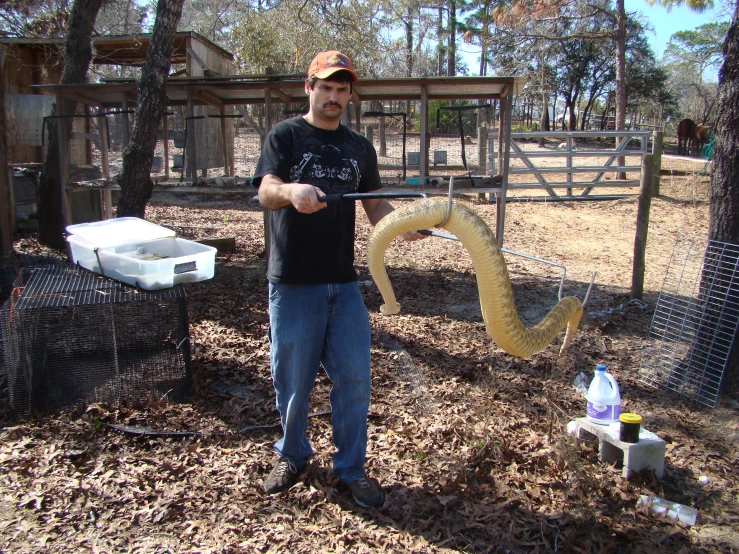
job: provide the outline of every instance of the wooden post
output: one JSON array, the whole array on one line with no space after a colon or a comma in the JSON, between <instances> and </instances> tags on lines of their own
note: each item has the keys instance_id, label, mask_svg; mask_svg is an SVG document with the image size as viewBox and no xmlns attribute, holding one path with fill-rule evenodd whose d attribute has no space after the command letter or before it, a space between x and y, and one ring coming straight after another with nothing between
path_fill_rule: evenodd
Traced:
<instances>
[{"instance_id":1,"label":"wooden post","mask_svg":"<svg viewBox=\"0 0 739 554\"><path fill-rule=\"evenodd\" d=\"M419 186L422 187L425 185L425 178L428 172L428 163L429 141L427 137L428 133L428 91L427 87L424 83L421 87L420 124L420 141L419 148L420 152L419 171Z\"/></svg>"},{"instance_id":2,"label":"wooden post","mask_svg":"<svg viewBox=\"0 0 739 554\"><path fill-rule=\"evenodd\" d=\"M100 115L97 116L101 157L101 168L103 177L109 178L109 156L108 133L108 127L107 118L104 114L104 108L100 106Z\"/></svg>"},{"instance_id":3,"label":"wooden post","mask_svg":"<svg viewBox=\"0 0 739 554\"><path fill-rule=\"evenodd\" d=\"M170 176L169 155L169 137L168 120L168 116L165 112L162 117L163 138L164 158L165 179L169 180Z\"/></svg>"},{"instance_id":4,"label":"wooden post","mask_svg":"<svg viewBox=\"0 0 739 554\"><path fill-rule=\"evenodd\" d=\"M640 190L638 202L636 230L633 260L631 296L632 299L642 299L643 293L645 269L645 258L651 202L653 161L654 159L652 154L645 154L642 159Z\"/></svg>"},{"instance_id":5,"label":"wooden post","mask_svg":"<svg viewBox=\"0 0 739 554\"><path fill-rule=\"evenodd\" d=\"M479 126L477 130L478 150L478 170L480 175L485 175L486 170L487 158L488 128L484 126ZM485 193L478 193L478 200L483 201L485 200Z\"/></svg>"},{"instance_id":6,"label":"wooden post","mask_svg":"<svg viewBox=\"0 0 739 554\"><path fill-rule=\"evenodd\" d=\"M652 148L653 162L652 186L651 197L659 197L660 193L661 164L661 160L663 149L664 131L654 131L653 136L653 144Z\"/></svg>"},{"instance_id":7,"label":"wooden post","mask_svg":"<svg viewBox=\"0 0 739 554\"><path fill-rule=\"evenodd\" d=\"M508 174L510 154L512 108L513 100L513 91L509 88L507 95L501 99L501 104L500 108L501 116L500 120L501 122L499 149L500 156L499 173L502 177L501 182L501 190L496 199L496 237L500 246L503 247L503 238L505 222L505 214L508 185Z\"/></svg>"},{"instance_id":8,"label":"wooden post","mask_svg":"<svg viewBox=\"0 0 739 554\"><path fill-rule=\"evenodd\" d=\"M123 150L128 146L130 139L130 132L128 112L128 99L125 92L122 95L121 107L123 124Z\"/></svg>"},{"instance_id":9,"label":"wooden post","mask_svg":"<svg viewBox=\"0 0 739 554\"><path fill-rule=\"evenodd\" d=\"M71 191L67 191L66 186L69 181L69 152L68 147L69 139L69 135L65 119L68 114L66 112L65 99L61 94L57 94L56 97L57 108L59 117L56 119L58 144L59 162L59 177L61 190L62 212L64 220L63 223L63 228L73 223Z\"/></svg>"},{"instance_id":10,"label":"wooden post","mask_svg":"<svg viewBox=\"0 0 739 554\"><path fill-rule=\"evenodd\" d=\"M219 108L222 143L222 151L224 163L224 171L227 176L233 176L231 159L231 154L227 146L227 122L225 117L225 110L224 106Z\"/></svg>"},{"instance_id":11,"label":"wooden post","mask_svg":"<svg viewBox=\"0 0 739 554\"><path fill-rule=\"evenodd\" d=\"M505 110L504 105L505 98L501 98L498 102L499 102L498 146L497 166L498 174L502 175L503 161L503 131L505 123Z\"/></svg>"},{"instance_id":12,"label":"wooden post","mask_svg":"<svg viewBox=\"0 0 739 554\"><path fill-rule=\"evenodd\" d=\"M342 124L351 129L351 127L352 129L350 112L351 108L349 107L351 103L351 100L342 114L341 121Z\"/></svg>"},{"instance_id":13,"label":"wooden post","mask_svg":"<svg viewBox=\"0 0 739 554\"><path fill-rule=\"evenodd\" d=\"M92 135L91 110L90 105L83 105L82 109L85 117L83 121L84 129L84 134L87 134L90 138ZM85 141L85 164L92 166L93 164L93 142L89 137Z\"/></svg>"},{"instance_id":14,"label":"wooden post","mask_svg":"<svg viewBox=\"0 0 739 554\"><path fill-rule=\"evenodd\" d=\"M479 170L480 174L484 174L487 164L487 150L488 136L489 132L487 127L481 125L478 129L478 162Z\"/></svg>"},{"instance_id":15,"label":"wooden post","mask_svg":"<svg viewBox=\"0 0 739 554\"><path fill-rule=\"evenodd\" d=\"M273 123L272 122L272 105L271 90L267 87L264 92L265 130L265 136L271 131Z\"/></svg>"},{"instance_id":16,"label":"wooden post","mask_svg":"<svg viewBox=\"0 0 739 554\"><path fill-rule=\"evenodd\" d=\"M265 238L265 265L269 265L271 235L270 230L270 210L263 208L264 240ZM272 108L271 90L268 88L265 89L265 140L272 128L271 108Z\"/></svg>"},{"instance_id":17,"label":"wooden post","mask_svg":"<svg viewBox=\"0 0 739 554\"><path fill-rule=\"evenodd\" d=\"M185 154L186 161L185 165L186 169L186 178L191 180L193 184L197 182L197 156L194 118L194 101L192 91L187 91L187 116L185 122L186 135Z\"/></svg>"},{"instance_id":18,"label":"wooden post","mask_svg":"<svg viewBox=\"0 0 739 554\"><path fill-rule=\"evenodd\" d=\"M386 126L385 117L379 117L379 151L378 155L381 157L386 157L387 155L386 130ZM384 111L384 107L380 103L380 111Z\"/></svg>"},{"instance_id":19,"label":"wooden post","mask_svg":"<svg viewBox=\"0 0 739 554\"><path fill-rule=\"evenodd\" d=\"M102 175L107 181L110 177L109 162L109 153L107 140L108 136L107 119L105 115L97 115L99 139L101 157L101 169ZM103 219L108 219L112 218L112 197L111 190L107 188L101 192L103 209ZM104 112L104 108L100 106L99 112Z\"/></svg>"},{"instance_id":20,"label":"wooden post","mask_svg":"<svg viewBox=\"0 0 739 554\"><path fill-rule=\"evenodd\" d=\"M13 189L12 168L8 168L6 127L4 97L4 79L0 77L0 257L8 255L12 250L16 221L16 213L12 195ZM4 65L5 54L0 50L0 76Z\"/></svg>"}]
</instances>

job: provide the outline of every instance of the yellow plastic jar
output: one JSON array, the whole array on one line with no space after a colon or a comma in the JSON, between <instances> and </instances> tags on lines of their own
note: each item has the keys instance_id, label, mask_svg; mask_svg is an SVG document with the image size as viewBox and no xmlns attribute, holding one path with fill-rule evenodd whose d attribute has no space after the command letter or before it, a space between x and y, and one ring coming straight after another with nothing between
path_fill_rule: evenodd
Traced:
<instances>
[{"instance_id":1,"label":"yellow plastic jar","mask_svg":"<svg viewBox=\"0 0 739 554\"><path fill-rule=\"evenodd\" d=\"M638 443L642 420L642 416L632 413L623 413L619 415L620 425L620 434L619 438L622 442L633 443Z\"/></svg>"}]
</instances>

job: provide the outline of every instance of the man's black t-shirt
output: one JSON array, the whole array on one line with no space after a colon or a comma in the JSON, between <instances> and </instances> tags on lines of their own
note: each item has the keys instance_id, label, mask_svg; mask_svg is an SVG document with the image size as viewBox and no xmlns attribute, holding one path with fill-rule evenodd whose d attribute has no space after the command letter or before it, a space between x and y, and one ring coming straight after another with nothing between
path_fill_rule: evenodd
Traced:
<instances>
[{"instance_id":1,"label":"man's black t-shirt","mask_svg":"<svg viewBox=\"0 0 739 554\"><path fill-rule=\"evenodd\" d=\"M343 125L333 131L321 129L311 125L301 116L276 124L264 144L253 181L258 187L263 176L271 173L286 183L297 182L318 186L325 194L374 191L381 188L375 149L365 137ZM270 250L267 278L274 283L296 284L341 283L354 281L357 277L354 267L355 201L340 201L312 214L301 214L292 206L269 212Z\"/></svg>"}]
</instances>

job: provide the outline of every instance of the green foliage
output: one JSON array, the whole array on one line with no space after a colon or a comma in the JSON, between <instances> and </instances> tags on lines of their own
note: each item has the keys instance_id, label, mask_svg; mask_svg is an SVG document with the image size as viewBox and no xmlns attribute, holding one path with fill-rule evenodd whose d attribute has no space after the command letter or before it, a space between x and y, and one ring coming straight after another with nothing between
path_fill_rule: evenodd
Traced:
<instances>
[{"instance_id":1,"label":"green foliage","mask_svg":"<svg viewBox=\"0 0 739 554\"><path fill-rule=\"evenodd\" d=\"M312 43L310 25L295 20L294 15L280 8L263 12L252 11L243 15L233 28L232 33L235 60L238 70L243 73L265 73L269 67L277 73L296 73L307 68L309 60L298 67L298 63L301 59L299 45L304 44L308 46ZM290 27L291 33L285 32Z\"/></svg>"},{"instance_id":2,"label":"green foliage","mask_svg":"<svg viewBox=\"0 0 739 554\"><path fill-rule=\"evenodd\" d=\"M351 57L358 72L361 76L375 77L388 54L386 38L383 30L386 20L378 16L379 12L376 2L355 0L332 2L319 2L311 0L286 0L276 3L269 9L252 8L245 10L234 23L230 33L231 50L234 54L237 67L242 73L264 73L269 68L279 74L304 74L316 53L323 50L338 49Z\"/></svg>"},{"instance_id":3,"label":"green foliage","mask_svg":"<svg viewBox=\"0 0 739 554\"><path fill-rule=\"evenodd\" d=\"M527 124L511 124L511 132L520 132L539 131L539 124L534 121L531 125Z\"/></svg>"},{"instance_id":4,"label":"green foliage","mask_svg":"<svg viewBox=\"0 0 739 554\"><path fill-rule=\"evenodd\" d=\"M708 9L713 7L714 3L713 0L658 0L658 3L666 8L667 12L669 12L673 6L684 4L694 12L701 13ZM654 4L656 0L646 0L650 4Z\"/></svg>"},{"instance_id":5,"label":"green foliage","mask_svg":"<svg viewBox=\"0 0 739 554\"><path fill-rule=\"evenodd\" d=\"M233 2L233 0L185 0L182 17L178 29L182 31L195 31L231 52L231 30L234 22L238 20L241 14L253 10L253 2Z\"/></svg>"},{"instance_id":6,"label":"green foliage","mask_svg":"<svg viewBox=\"0 0 739 554\"><path fill-rule=\"evenodd\" d=\"M465 135L476 135L479 110L475 109L464 110L448 109L476 105L468 101L458 101L452 106L449 100L435 100L429 102L429 127L432 134L440 134L459 135L459 116L461 113L464 132Z\"/></svg>"},{"instance_id":7,"label":"green foliage","mask_svg":"<svg viewBox=\"0 0 739 554\"><path fill-rule=\"evenodd\" d=\"M728 32L729 21L704 24L694 30L681 31L672 35L666 50L664 60L666 64L680 67L684 71L694 72L698 76L703 77L707 69L716 69L721 63L723 58L722 53L723 42Z\"/></svg>"},{"instance_id":8,"label":"green foliage","mask_svg":"<svg viewBox=\"0 0 739 554\"><path fill-rule=\"evenodd\" d=\"M643 26L635 20L630 20L626 30L630 32L627 38L627 65L629 69L626 74L626 92L628 107L631 111L640 105L655 103L665 106L671 103L672 99L667 88L668 75L663 68L658 67L654 53L649 44Z\"/></svg>"},{"instance_id":9,"label":"green foliage","mask_svg":"<svg viewBox=\"0 0 739 554\"><path fill-rule=\"evenodd\" d=\"M71 3L67 0L17 0L9 2L0 2L0 32L13 36L41 38L49 38L62 37L68 21Z\"/></svg>"},{"instance_id":10,"label":"green foliage","mask_svg":"<svg viewBox=\"0 0 739 554\"><path fill-rule=\"evenodd\" d=\"M148 19L148 10L146 5L133 2L126 2L119 0L104 2L99 13L95 23L96 32L102 35L116 35L133 34L145 32L151 32L151 29L146 29L145 24ZM153 25L155 6L151 7L152 14L149 25Z\"/></svg>"},{"instance_id":11,"label":"green foliage","mask_svg":"<svg viewBox=\"0 0 739 554\"><path fill-rule=\"evenodd\" d=\"M712 124L718 93L715 71L723 61L723 44L729 25L727 21L702 25L692 31L683 31L673 34L663 57L663 67L667 76L667 86L670 90L672 97L679 99L676 117L689 117L700 123Z\"/></svg>"}]
</instances>

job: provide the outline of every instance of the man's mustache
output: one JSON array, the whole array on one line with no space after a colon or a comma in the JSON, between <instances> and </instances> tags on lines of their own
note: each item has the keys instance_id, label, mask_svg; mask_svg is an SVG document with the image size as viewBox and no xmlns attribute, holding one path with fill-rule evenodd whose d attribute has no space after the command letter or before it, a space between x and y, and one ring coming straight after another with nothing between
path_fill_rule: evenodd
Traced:
<instances>
[{"instance_id":1,"label":"man's mustache","mask_svg":"<svg viewBox=\"0 0 739 554\"><path fill-rule=\"evenodd\" d=\"M334 106L340 108L342 108L341 104L332 102L328 102L324 104L323 107Z\"/></svg>"}]
</instances>

